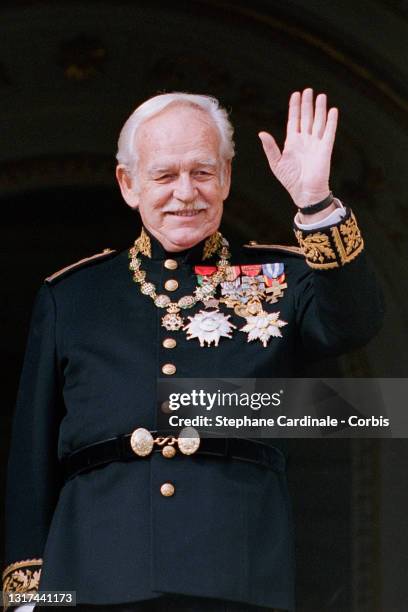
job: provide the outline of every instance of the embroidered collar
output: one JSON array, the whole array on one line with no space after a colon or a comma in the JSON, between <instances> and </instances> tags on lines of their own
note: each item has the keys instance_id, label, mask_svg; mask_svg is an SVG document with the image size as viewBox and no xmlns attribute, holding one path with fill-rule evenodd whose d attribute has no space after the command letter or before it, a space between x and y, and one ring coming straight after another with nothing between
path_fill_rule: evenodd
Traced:
<instances>
[{"instance_id":1,"label":"embroidered collar","mask_svg":"<svg viewBox=\"0 0 408 612\"><path fill-rule=\"evenodd\" d=\"M185 263L191 263L205 261L212 259L221 245L222 237L221 232L216 232L209 237L201 241L189 249L178 252L168 252L162 245L146 228L142 227L141 232L136 241L140 253L153 260L162 260L170 258Z\"/></svg>"}]
</instances>

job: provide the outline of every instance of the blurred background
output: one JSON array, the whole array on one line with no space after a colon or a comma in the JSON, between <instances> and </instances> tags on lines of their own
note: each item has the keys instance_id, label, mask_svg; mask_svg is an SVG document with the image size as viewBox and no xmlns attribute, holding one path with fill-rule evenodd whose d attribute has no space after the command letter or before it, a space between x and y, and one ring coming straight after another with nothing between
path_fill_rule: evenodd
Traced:
<instances>
[{"instance_id":1,"label":"blurred background","mask_svg":"<svg viewBox=\"0 0 408 612\"><path fill-rule=\"evenodd\" d=\"M134 108L149 96L174 90L215 95L230 112L236 131L237 155L234 162L233 188L225 209L225 233L248 239L294 244L291 225L294 209L289 197L269 171L256 132L268 129L283 144L289 94L308 86L328 94L329 105L339 107L340 115L332 166L332 190L354 209L364 233L367 248L387 297L387 315L383 330L367 347L323 367L315 374L366 377L407 377L408 365L407 320L407 201L406 170L408 155L408 6L407 0L375 0L343 1L303 0L235 2L203 0L177 1L3 1L0 10L0 103L1 107L0 198L2 224L3 366L3 408L1 412L1 488L3 492L11 420L33 298L43 279L60 268L107 248L122 249L133 243L140 222L121 199L114 177L117 136L123 123ZM290 478L297 527L298 611L405 612L407 605L408 532L406 528L408 440L299 440L292 443Z\"/></svg>"}]
</instances>

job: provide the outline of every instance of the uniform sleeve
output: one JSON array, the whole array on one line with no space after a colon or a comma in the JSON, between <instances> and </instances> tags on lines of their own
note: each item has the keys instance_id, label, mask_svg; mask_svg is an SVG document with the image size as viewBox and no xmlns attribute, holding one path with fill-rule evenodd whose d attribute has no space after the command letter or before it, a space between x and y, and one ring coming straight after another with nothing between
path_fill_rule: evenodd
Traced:
<instances>
[{"instance_id":1,"label":"uniform sleeve","mask_svg":"<svg viewBox=\"0 0 408 612\"><path fill-rule=\"evenodd\" d=\"M381 328L385 309L382 291L364 251L364 242L356 220L350 209L347 209L346 217L336 224L305 232L295 225L295 233L306 259L308 267L298 279L295 292L297 323L303 349L310 358L325 356L335 356L365 345Z\"/></svg>"},{"instance_id":2,"label":"uniform sleeve","mask_svg":"<svg viewBox=\"0 0 408 612\"><path fill-rule=\"evenodd\" d=\"M34 592L38 590L41 573L43 552L51 520L62 483L62 478L57 454L59 425L63 414L63 405L60 389L55 340L56 318L55 303L49 286L43 285L38 293L34 306L13 421L7 476L5 513L6 517L6 536L5 541L6 567L3 573L3 592Z\"/></svg>"}]
</instances>

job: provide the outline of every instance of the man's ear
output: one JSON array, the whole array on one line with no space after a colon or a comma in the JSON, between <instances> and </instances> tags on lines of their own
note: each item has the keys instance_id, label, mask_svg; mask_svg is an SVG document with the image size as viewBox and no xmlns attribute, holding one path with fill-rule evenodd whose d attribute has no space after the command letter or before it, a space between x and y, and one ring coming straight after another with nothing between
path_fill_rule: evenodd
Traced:
<instances>
[{"instance_id":1,"label":"man's ear","mask_svg":"<svg viewBox=\"0 0 408 612\"><path fill-rule=\"evenodd\" d=\"M231 160L226 160L223 165L223 183L222 187L223 193L223 200L225 200L228 196L230 191L231 181L231 173L232 165Z\"/></svg>"},{"instance_id":2,"label":"man's ear","mask_svg":"<svg viewBox=\"0 0 408 612\"><path fill-rule=\"evenodd\" d=\"M116 168L116 177L119 184L122 195L126 203L133 209L137 209L139 204L139 199L136 192L132 186L132 182L135 180L129 175L125 165L119 164Z\"/></svg>"}]
</instances>

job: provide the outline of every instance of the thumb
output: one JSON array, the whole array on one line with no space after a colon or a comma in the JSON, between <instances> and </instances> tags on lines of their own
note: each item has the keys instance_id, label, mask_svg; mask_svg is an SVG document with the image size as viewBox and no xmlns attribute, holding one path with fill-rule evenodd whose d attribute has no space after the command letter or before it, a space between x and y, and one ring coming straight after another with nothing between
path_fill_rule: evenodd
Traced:
<instances>
[{"instance_id":1,"label":"thumb","mask_svg":"<svg viewBox=\"0 0 408 612\"><path fill-rule=\"evenodd\" d=\"M264 151L266 155L271 169L273 170L281 157L281 153L279 148L277 145L275 140L272 135L266 132L260 132L258 135L262 143Z\"/></svg>"}]
</instances>

